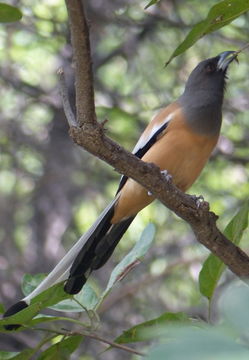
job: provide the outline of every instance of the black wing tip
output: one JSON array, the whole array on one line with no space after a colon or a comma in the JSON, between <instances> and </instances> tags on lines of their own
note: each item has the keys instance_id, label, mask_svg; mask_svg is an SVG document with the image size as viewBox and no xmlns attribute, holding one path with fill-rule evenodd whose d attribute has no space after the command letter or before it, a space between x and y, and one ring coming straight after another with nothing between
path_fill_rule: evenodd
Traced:
<instances>
[{"instance_id":1,"label":"black wing tip","mask_svg":"<svg viewBox=\"0 0 249 360\"><path fill-rule=\"evenodd\" d=\"M9 308L7 310L3 315L3 318L11 316L15 314L28 307L28 304L24 301L23 300L16 303ZM9 324L11 325L6 325L3 327L7 330L14 330L18 329L21 325L17 324Z\"/></svg>"}]
</instances>

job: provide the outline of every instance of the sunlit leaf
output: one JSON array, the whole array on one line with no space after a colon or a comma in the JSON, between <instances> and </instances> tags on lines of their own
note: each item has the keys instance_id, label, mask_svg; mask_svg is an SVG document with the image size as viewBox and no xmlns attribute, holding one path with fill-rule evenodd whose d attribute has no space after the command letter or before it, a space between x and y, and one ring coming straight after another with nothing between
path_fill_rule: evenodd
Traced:
<instances>
[{"instance_id":1,"label":"sunlit leaf","mask_svg":"<svg viewBox=\"0 0 249 360\"><path fill-rule=\"evenodd\" d=\"M73 335L61 341L60 341L55 344L51 346L41 354L38 358L38 360L67 360L69 359L71 354L76 350L83 339L83 337L79 335Z\"/></svg>"},{"instance_id":2,"label":"sunlit leaf","mask_svg":"<svg viewBox=\"0 0 249 360\"><path fill-rule=\"evenodd\" d=\"M146 9L155 4L159 2L161 0L152 0L145 6L145 10Z\"/></svg>"},{"instance_id":3,"label":"sunlit leaf","mask_svg":"<svg viewBox=\"0 0 249 360\"><path fill-rule=\"evenodd\" d=\"M34 350L32 349L26 349L22 351L23 352L18 353L12 357L8 358L7 359L16 360L26 360L30 359L32 355L34 352ZM3 360L1 359L6 359L6 358L2 357L4 358L2 358L0 353L0 359Z\"/></svg>"}]
</instances>

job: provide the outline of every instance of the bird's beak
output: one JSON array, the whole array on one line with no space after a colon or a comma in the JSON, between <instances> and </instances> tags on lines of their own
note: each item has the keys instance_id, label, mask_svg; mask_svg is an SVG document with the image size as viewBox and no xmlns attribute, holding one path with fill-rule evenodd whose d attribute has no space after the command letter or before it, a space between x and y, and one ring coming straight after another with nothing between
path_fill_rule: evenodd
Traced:
<instances>
[{"instance_id":1,"label":"bird's beak","mask_svg":"<svg viewBox=\"0 0 249 360\"><path fill-rule=\"evenodd\" d=\"M219 58L217 68L220 70L225 71L228 67L228 66L232 61L237 60L238 52L236 51L225 51L218 55Z\"/></svg>"}]
</instances>

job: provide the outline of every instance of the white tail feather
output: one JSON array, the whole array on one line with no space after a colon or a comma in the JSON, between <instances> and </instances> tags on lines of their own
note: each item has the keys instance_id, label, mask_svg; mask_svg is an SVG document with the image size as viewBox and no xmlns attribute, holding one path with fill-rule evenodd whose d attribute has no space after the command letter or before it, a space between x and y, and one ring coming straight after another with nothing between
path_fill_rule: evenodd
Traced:
<instances>
[{"instance_id":1,"label":"white tail feather","mask_svg":"<svg viewBox=\"0 0 249 360\"><path fill-rule=\"evenodd\" d=\"M38 286L34 291L24 298L22 300L29 304L32 298L33 298L50 287L54 285L67 279L68 278L71 266L78 253L83 246L87 241L92 234L100 223L105 215L111 208L117 200L119 196L117 196L104 210L93 225L91 227L85 234L83 234L77 242L48 275Z\"/></svg>"}]
</instances>

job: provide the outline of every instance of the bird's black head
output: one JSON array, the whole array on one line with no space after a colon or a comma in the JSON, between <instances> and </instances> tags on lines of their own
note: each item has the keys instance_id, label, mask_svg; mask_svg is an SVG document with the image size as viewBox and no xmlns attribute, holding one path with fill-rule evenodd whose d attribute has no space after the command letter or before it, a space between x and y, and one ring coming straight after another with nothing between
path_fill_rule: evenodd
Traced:
<instances>
[{"instance_id":1,"label":"bird's black head","mask_svg":"<svg viewBox=\"0 0 249 360\"><path fill-rule=\"evenodd\" d=\"M190 75L187 81L183 95L179 98L179 102L182 107L188 122L196 132L204 134L216 134L220 131L221 121L221 114L226 78L226 74L229 64L237 58L237 52L233 51L226 51L213 58L210 58L199 63Z\"/></svg>"},{"instance_id":2,"label":"bird's black head","mask_svg":"<svg viewBox=\"0 0 249 360\"><path fill-rule=\"evenodd\" d=\"M200 62L192 72L189 77L187 82L185 91L211 91L216 93L216 94L221 92L223 94L224 90L227 70L230 63L237 58L237 52L233 51L225 51L217 56Z\"/></svg>"}]
</instances>

